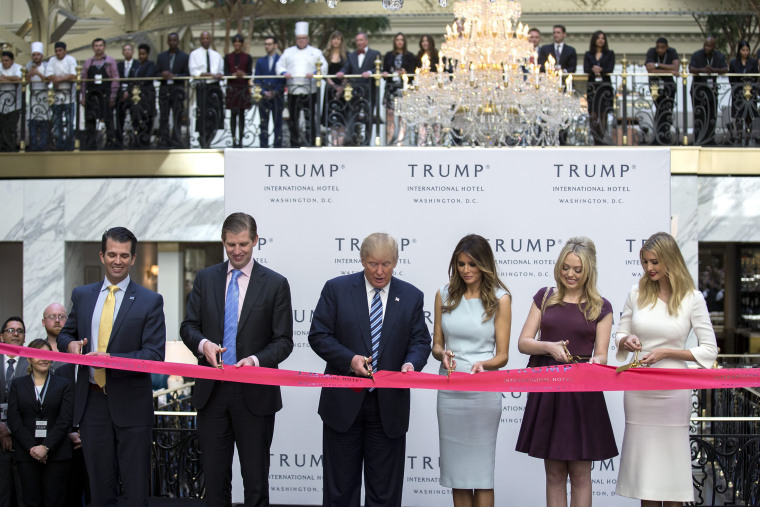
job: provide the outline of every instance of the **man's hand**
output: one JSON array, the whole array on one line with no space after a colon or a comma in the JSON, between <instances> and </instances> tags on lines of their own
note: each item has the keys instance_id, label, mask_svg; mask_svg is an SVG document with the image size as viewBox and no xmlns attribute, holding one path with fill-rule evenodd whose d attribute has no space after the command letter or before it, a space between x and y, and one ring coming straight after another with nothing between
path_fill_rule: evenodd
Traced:
<instances>
[{"instance_id":1,"label":"man's hand","mask_svg":"<svg viewBox=\"0 0 760 507\"><path fill-rule=\"evenodd\" d=\"M6 423L4 423L0 422L0 438L4 438L10 436L10 431Z\"/></svg>"},{"instance_id":2,"label":"man's hand","mask_svg":"<svg viewBox=\"0 0 760 507\"><path fill-rule=\"evenodd\" d=\"M370 377L370 372L367 367L368 364L371 364L371 358L366 358L360 355L355 355L351 361L350 367L352 372L358 376Z\"/></svg>"},{"instance_id":3,"label":"man's hand","mask_svg":"<svg viewBox=\"0 0 760 507\"><path fill-rule=\"evenodd\" d=\"M253 360L250 356L245 358L244 358L239 361L235 364L235 367L252 366L256 366Z\"/></svg>"},{"instance_id":4,"label":"man's hand","mask_svg":"<svg viewBox=\"0 0 760 507\"><path fill-rule=\"evenodd\" d=\"M362 73L362 77L367 78L371 76L373 74L369 71L366 71Z\"/></svg>"},{"instance_id":5,"label":"man's hand","mask_svg":"<svg viewBox=\"0 0 760 507\"><path fill-rule=\"evenodd\" d=\"M10 435L7 436L1 437L0 438L0 447L3 451L8 452L13 450L12 443L12 439Z\"/></svg>"},{"instance_id":6,"label":"man's hand","mask_svg":"<svg viewBox=\"0 0 760 507\"><path fill-rule=\"evenodd\" d=\"M226 348L221 347L217 344L214 343L209 340L205 340L203 347L204 356L209 364L213 367L219 367L217 360L218 355L226 350Z\"/></svg>"},{"instance_id":7,"label":"man's hand","mask_svg":"<svg viewBox=\"0 0 760 507\"><path fill-rule=\"evenodd\" d=\"M85 338L79 341L73 341L69 343L67 348L67 352L73 354L82 354L82 349L87 343L89 339Z\"/></svg>"},{"instance_id":8,"label":"man's hand","mask_svg":"<svg viewBox=\"0 0 760 507\"><path fill-rule=\"evenodd\" d=\"M93 351L86 354L88 356L93 356L110 357L110 354L106 352L100 351Z\"/></svg>"},{"instance_id":9,"label":"man's hand","mask_svg":"<svg viewBox=\"0 0 760 507\"><path fill-rule=\"evenodd\" d=\"M413 373L414 369L414 366L410 363L406 363L402 366L401 371L402 373L406 373L412 371Z\"/></svg>"},{"instance_id":10,"label":"man's hand","mask_svg":"<svg viewBox=\"0 0 760 507\"><path fill-rule=\"evenodd\" d=\"M30 454L34 459L38 461L45 462L48 454L48 448L43 445L38 445L30 448Z\"/></svg>"},{"instance_id":11,"label":"man's hand","mask_svg":"<svg viewBox=\"0 0 760 507\"><path fill-rule=\"evenodd\" d=\"M75 450L81 448L82 446L81 437L79 432L78 431L76 432L72 432L68 434L68 439L69 437L70 442Z\"/></svg>"}]
</instances>

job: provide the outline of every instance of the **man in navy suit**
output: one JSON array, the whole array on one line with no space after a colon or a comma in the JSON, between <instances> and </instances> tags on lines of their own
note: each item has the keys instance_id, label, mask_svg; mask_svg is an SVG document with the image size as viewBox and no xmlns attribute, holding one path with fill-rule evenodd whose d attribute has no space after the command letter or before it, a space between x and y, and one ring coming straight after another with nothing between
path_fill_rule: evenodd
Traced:
<instances>
[{"instance_id":1,"label":"man in navy suit","mask_svg":"<svg viewBox=\"0 0 760 507\"><path fill-rule=\"evenodd\" d=\"M127 112L131 107L131 91L136 82L132 81L121 81L117 98L117 127L118 129L116 139L117 146L123 145L123 130ZM134 48L132 44L128 43L123 45L122 53L124 60L116 63L120 79L135 77L139 66L139 62L133 58L134 52Z\"/></svg>"},{"instance_id":2,"label":"man in navy suit","mask_svg":"<svg viewBox=\"0 0 760 507\"><path fill-rule=\"evenodd\" d=\"M292 311L290 289L286 278L256 262L251 254L258 241L256 221L246 213L233 213L227 217L222 227L222 242L229 260L198 272L188 299L186 317L180 328L180 335L184 343L198 358L199 366L217 367L219 353L226 367L259 367L276 368L293 350ZM236 445L239 454L246 506L269 506L268 482L270 453L276 412L282 408L280 387L197 379L192 401L198 412L197 427L205 478L206 493L205 500L209 507L231 506L232 453Z\"/></svg>"},{"instance_id":3,"label":"man in navy suit","mask_svg":"<svg viewBox=\"0 0 760 507\"><path fill-rule=\"evenodd\" d=\"M149 59L151 50L149 44L140 44L138 47L138 66L134 77L141 78L145 78L135 83L140 87L140 101L136 104L132 103L131 115L135 137L134 143L135 147L142 148L150 147L151 137L156 110L155 102L156 96L154 82L151 78L156 75L156 64Z\"/></svg>"},{"instance_id":4,"label":"man in navy suit","mask_svg":"<svg viewBox=\"0 0 760 507\"><path fill-rule=\"evenodd\" d=\"M153 417L152 383L150 373L97 368L80 368L74 392L74 426L79 425L85 461L89 477L92 506L116 505L120 478L124 489L127 506L148 506L148 497ZM104 281L75 288L72 293L72 307L65 325L59 334L57 343L60 352L160 361L164 359L166 333L162 296L131 281L129 274L130 267L134 265L137 240L132 232L122 226L108 229L102 236L100 258L106 273Z\"/></svg>"},{"instance_id":5,"label":"man in navy suit","mask_svg":"<svg viewBox=\"0 0 760 507\"><path fill-rule=\"evenodd\" d=\"M185 117L184 105L186 96L187 80L174 80L175 77L189 77L189 55L179 49L179 34L172 32L167 37L168 50L159 54L157 58L156 69L156 76L162 79L159 91L160 122L159 123L160 147L187 148L186 140L182 139L181 128ZM169 120L171 112L173 123L171 133L169 129Z\"/></svg>"},{"instance_id":6,"label":"man in navy suit","mask_svg":"<svg viewBox=\"0 0 760 507\"><path fill-rule=\"evenodd\" d=\"M374 233L363 240L360 253L364 271L332 279L325 284L314 312L309 337L310 346L326 363L325 374L367 377L379 370L408 372L422 370L431 351L431 337L423 315L423 293L410 284L391 276L398 261L398 247L394 237L384 233ZM357 392L350 389L322 388L318 411L323 421L323 506L359 507L363 467L365 491L365 507L401 506L405 455L405 439L409 421L410 393L408 389L367 389Z\"/></svg>"},{"instance_id":7,"label":"man in navy suit","mask_svg":"<svg viewBox=\"0 0 760 507\"><path fill-rule=\"evenodd\" d=\"M256 78L253 82L261 87L262 98L259 103L260 127L260 147L264 148L268 147L269 135L269 118L271 113L274 124L274 148L282 148L282 118L284 106L283 95L285 80L272 78ZM275 66L281 55L277 54L278 42L275 36L267 36L264 41L266 56L257 60L254 75L259 76L272 76L277 74Z\"/></svg>"},{"instance_id":8,"label":"man in navy suit","mask_svg":"<svg viewBox=\"0 0 760 507\"><path fill-rule=\"evenodd\" d=\"M362 78L351 79L351 83L354 89L352 99L349 105L349 114L347 120L346 130L352 133L353 144L360 145L369 145L370 141L372 120L377 103L375 81L369 77L376 69L374 61L381 57L379 52L368 48L368 34L361 32L355 36L356 51L348 53L346 61L342 69L335 75L338 79L347 74L352 75L362 74Z\"/></svg>"},{"instance_id":9,"label":"man in navy suit","mask_svg":"<svg viewBox=\"0 0 760 507\"><path fill-rule=\"evenodd\" d=\"M550 55L555 59L555 68L561 68L564 73L575 73L577 66L577 54L575 49L571 46L565 44L564 42L566 35L566 28L562 25L555 25L553 28L553 43L542 46L539 52L538 62L541 72L545 72L544 65Z\"/></svg>"}]
</instances>

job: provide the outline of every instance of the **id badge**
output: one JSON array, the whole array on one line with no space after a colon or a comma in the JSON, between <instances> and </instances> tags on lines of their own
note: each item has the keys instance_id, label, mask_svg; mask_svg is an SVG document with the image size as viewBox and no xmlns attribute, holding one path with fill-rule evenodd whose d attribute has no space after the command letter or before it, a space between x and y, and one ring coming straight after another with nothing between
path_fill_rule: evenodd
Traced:
<instances>
[{"instance_id":1,"label":"id badge","mask_svg":"<svg viewBox=\"0 0 760 507\"><path fill-rule=\"evenodd\" d=\"M710 85L714 85L715 83L715 77L708 77L706 82Z\"/></svg>"},{"instance_id":2,"label":"id badge","mask_svg":"<svg viewBox=\"0 0 760 507\"><path fill-rule=\"evenodd\" d=\"M602 82L602 78L600 76L596 76L594 80L596 82Z\"/></svg>"},{"instance_id":3,"label":"id badge","mask_svg":"<svg viewBox=\"0 0 760 507\"><path fill-rule=\"evenodd\" d=\"M99 85L103 83L102 78L103 80L103 78L102 74L96 74L94 77L94 83L97 85Z\"/></svg>"},{"instance_id":4,"label":"id badge","mask_svg":"<svg viewBox=\"0 0 760 507\"><path fill-rule=\"evenodd\" d=\"M7 403L4 403L0 404L0 422L3 422L7 421L7 415L8 405Z\"/></svg>"},{"instance_id":5,"label":"id badge","mask_svg":"<svg viewBox=\"0 0 760 507\"><path fill-rule=\"evenodd\" d=\"M394 75L392 79L393 82L395 83L399 83L401 81L401 77L398 75Z\"/></svg>"},{"instance_id":6,"label":"id badge","mask_svg":"<svg viewBox=\"0 0 760 507\"><path fill-rule=\"evenodd\" d=\"M35 425L35 438L47 438L47 421L43 420L36 420Z\"/></svg>"},{"instance_id":7,"label":"id badge","mask_svg":"<svg viewBox=\"0 0 760 507\"><path fill-rule=\"evenodd\" d=\"M172 79L167 79L166 83L169 85L172 85L174 82L174 80Z\"/></svg>"}]
</instances>

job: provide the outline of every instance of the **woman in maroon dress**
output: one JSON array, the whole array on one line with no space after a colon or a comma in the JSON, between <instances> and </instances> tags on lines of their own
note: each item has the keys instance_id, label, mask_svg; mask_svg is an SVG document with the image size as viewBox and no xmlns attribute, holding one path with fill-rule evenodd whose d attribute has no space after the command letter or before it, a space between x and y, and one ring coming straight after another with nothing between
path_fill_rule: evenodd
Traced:
<instances>
[{"instance_id":1,"label":"woman in maroon dress","mask_svg":"<svg viewBox=\"0 0 760 507\"><path fill-rule=\"evenodd\" d=\"M242 51L244 42L242 35L236 34L232 39L234 51L226 55L224 61L224 72L226 76L235 76L235 78L227 80L226 101L226 107L231 111L230 122L231 132L233 139L233 148L242 147L245 128L245 113L251 106L250 79L243 77L252 75L252 60L251 56Z\"/></svg>"},{"instance_id":2,"label":"woman in maroon dress","mask_svg":"<svg viewBox=\"0 0 760 507\"><path fill-rule=\"evenodd\" d=\"M547 366L579 361L606 365L612 322L612 308L609 302L600 295L597 289L596 253L594 243L584 236L569 239L560 253L554 269L557 288L544 287L536 293L518 342L519 352L536 356L537 366ZM571 485L571 506L592 506L591 461L611 459L618 454L603 392L580 392L562 393L546 392L542 393L529 393L515 450L545 460L547 506L567 506L567 481L569 476Z\"/></svg>"}]
</instances>

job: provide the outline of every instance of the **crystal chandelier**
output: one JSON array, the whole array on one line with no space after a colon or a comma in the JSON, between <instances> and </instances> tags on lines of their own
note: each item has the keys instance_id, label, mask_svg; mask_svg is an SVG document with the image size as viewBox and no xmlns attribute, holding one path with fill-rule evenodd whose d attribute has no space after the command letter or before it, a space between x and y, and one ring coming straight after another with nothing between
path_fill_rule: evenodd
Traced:
<instances>
[{"instance_id":1,"label":"crystal chandelier","mask_svg":"<svg viewBox=\"0 0 760 507\"><path fill-rule=\"evenodd\" d=\"M512 0L460 0L455 6L456 23L446 27L445 41L441 49L442 62L433 73L429 61L424 58L411 84L404 75L405 92L395 103L396 113L409 124L426 126L423 130L429 134L443 131L446 135L436 140L436 144L448 144L453 140L464 144L490 146L510 144L559 145L559 135L581 111L580 100L572 95L572 76L563 76L562 71L555 69L553 58L546 63L546 73L539 72L536 53L527 38L529 28L518 21L522 13L520 3Z\"/></svg>"}]
</instances>

